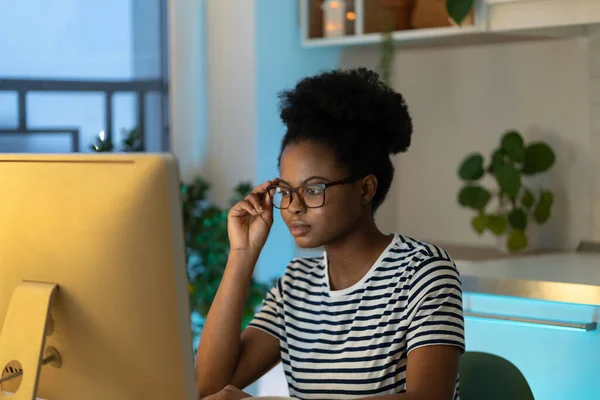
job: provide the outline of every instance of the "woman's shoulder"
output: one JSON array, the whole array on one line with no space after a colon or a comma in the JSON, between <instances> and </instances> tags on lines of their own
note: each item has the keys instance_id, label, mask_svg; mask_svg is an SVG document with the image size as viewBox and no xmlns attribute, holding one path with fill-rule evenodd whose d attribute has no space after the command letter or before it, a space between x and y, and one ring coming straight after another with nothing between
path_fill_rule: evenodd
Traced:
<instances>
[{"instance_id":1,"label":"woman's shoulder","mask_svg":"<svg viewBox=\"0 0 600 400\"><path fill-rule=\"evenodd\" d=\"M316 291L324 285L325 271L325 267L323 257L296 257L289 262L284 273L280 279L283 286L287 286L296 289L301 288L310 289L310 291Z\"/></svg>"},{"instance_id":2,"label":"woman's shoulder","mask_svg":"<svg viewBox=\"0 0 600 400\"><path fill-rule=\"evenodd\" d=\"M396 235L396 241L392 251L399 255L402 255L406 262L410 264L413 268L418 270L435 265L443 264L455 269L455 264L449 253L440 246L423 240L417 239L404 235Z\"/></svg>"},{"instance_id":3,"label":"woman's shoulder","mask_svg":"<svg viewBox=\"0 0 600 400\"><path fill-rule=\"evenodd\" d=\"M409 255L415 256L418 258L436 258L452 260L448 252L439 245L421 239L417 239L406 235L396 234L395 242L393 248L398 252L403 252Z\"/></svg>"}]
</instances>

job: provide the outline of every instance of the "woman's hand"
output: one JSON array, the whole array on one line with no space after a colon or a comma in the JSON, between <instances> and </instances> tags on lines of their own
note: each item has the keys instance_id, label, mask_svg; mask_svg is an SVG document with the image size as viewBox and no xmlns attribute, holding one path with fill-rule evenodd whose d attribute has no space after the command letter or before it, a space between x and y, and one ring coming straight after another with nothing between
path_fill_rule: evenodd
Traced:
<instances>
[{"instance_id":1,"label":"woman's hand","mask_svg":"<svg viewBox=\"0 0 600 400\"><path fill-rule=\"evenodd\" d=\"M235 387L236 386L229 385L219 392L204 398L203 400L238 400L253 397L248 394Z\"/></svg>"},{"instance_id":2,"label":"woman's hand","mask_svg":"<svg viewBox=\"0 0 600 400\"><path fill-rule=\"evenodd\" d=\"M247 250L260 252L268 237L273 221L273 206L270 198L266 192L268 186L277 184L278 179L266 182L259 186L255 187L252 193L231 208L228 215L228 232L231 249L233 251L240 250L245 251Z\"/></svg>"}]
</instances>

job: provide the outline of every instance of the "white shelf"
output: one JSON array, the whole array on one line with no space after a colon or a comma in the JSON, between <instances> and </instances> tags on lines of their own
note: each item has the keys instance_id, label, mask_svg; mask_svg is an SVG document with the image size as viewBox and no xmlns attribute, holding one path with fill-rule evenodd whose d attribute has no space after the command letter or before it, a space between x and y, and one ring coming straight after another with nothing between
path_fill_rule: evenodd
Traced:
<instances>
[{"instance_id":1,"label":"white shelf","mask_svg":"<svg viewBox=\"0 0 600 400\"><path fill-rule=\"evenodd\" d=\"M585 35L590 24L600 23L600 0L475 0L474 24L460 27L446 27L397 31L393 33L393 40L396 45L414 47L459 44L469 44L492 43L541 38L555 38ZM309 0L299 0L300 12L300 23L302 34L302 46L309 48L359 46L379 44L384 36L380 33L362 34L362 26L355 26L357 34L330 38L309 38L308 32L309 20ZM363 2L369 0L355 0L357 12L363 12ZM362 15L357 15L357 24L361 24L363 20Z\"/></svg>"},{"instance_id":2,"label":"white shelf","mask_svg":"<svg viewBox=\"0 0 600 400\"><path fill-rule=\"evenodd\" d=\"M446 38L456 38L461 36L470 35L477 33L482 33L481 29L475 26L466 26L464 27L446 27L426 29L418 29L402 31L397 31L393 33L393 39L395 43L412 42L423 42ZM304 39L302 44L306 47L350 46L357 45L366 45L380 43L382 40L382 33L369 33L371 34L354 35L332 38L326 38Z\"/></svg>"}]
</instances>

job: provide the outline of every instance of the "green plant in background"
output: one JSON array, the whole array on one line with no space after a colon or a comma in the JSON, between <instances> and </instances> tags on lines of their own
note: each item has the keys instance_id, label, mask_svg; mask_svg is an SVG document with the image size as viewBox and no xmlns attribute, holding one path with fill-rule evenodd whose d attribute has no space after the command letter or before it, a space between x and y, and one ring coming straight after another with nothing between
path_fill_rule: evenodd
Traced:
<instances>
[{"instance_id":1,"label":"green plant in background","mask_svg":"<svg viewBox=\"0 0 600 400\"><path fill-rule=\"evenodd\" d=\"M95 152L109 152L113 151L114 147L111 140L109 140L106 136L104 131L100 131L95 139L95 142L91 145L90 146L90 150L91 150Z\"/></svg>"},{"instance_id":2,"label":"green plant in background","mask_svg":"<svg viewBox=\"0 0 600 400\"><path fill-rule=\"evenodd\" d=\"M512 251L522 250L527 247L528 241L526 230L529 223L543 224L549 219L553 202L553 193L545 189L533 190L525 185L523 177L539 174L548 171L555 163L555 153L545 142L537 142L526 145L520 133L516 131L508 131L501 138L500 146L493 151L487 167L481 153L472 153L465 158L458 169L458 175L465 182L458 195L458 202L462 206L478 212L471 220L472 228L480 235L488 230L497 236L507 235L507 250ZM480 182L487 172L493 177L498 187L497 192L491 192L482 186ZM485 211L494 196L498 199L497 209L493 211Z\"/></svg>"},{"instance_id":3,"label":"green plant in background","mask_svg":"<svg viewBox=\"0 0 600 400\"><path fill-rule=\"evenodd\" d=\"M456 24L460 26L471 10L474 4L474 0L446 0L446 9L449 16Z\"/></svg>"},{"instance_id":4,"label":"green plant in background","mask_svg":"<svg viewBox=\"0 0 600 400\"><path fill-rule=\"evenodd\" d=\"M136 127L130 130L124 129L122 131L123 141L122 139L123 152L142 152L144 146L142 133L138 127Z\"/></svg>"},{"instance_id":5,"label":"green plant in background","mask_svg":"<svg viewBox=\"0 0 600 400\"><path fill-rule=\"evenodd\" d=\"M210 203L207 199L210 186L204 179L198 178L193 183L181 185L181 192L185 242L190 288L190 301L191 309L199 314L201 320L198 325L194 326L194 334L198 334L202 327L202 321L207 315L221 281L229 254L229 244L227 228L227 210ZM245 305L242 324L243 329L251 321L257 308L261 304L264 297L271 286L259 282L252 277L249 293ZM231 205L240 201L252 191L252 185L248 183L241 183L235 187Z\"/></svg>"}]
</instances>

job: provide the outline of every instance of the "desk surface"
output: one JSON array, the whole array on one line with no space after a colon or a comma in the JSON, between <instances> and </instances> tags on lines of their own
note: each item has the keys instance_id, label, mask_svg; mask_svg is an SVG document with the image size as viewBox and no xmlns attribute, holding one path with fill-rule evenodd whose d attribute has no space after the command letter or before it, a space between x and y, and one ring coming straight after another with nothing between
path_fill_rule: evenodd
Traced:
<instances>
[{"instance_id":1,"label":"desk surface","mask_svg":"<svg viewBox=\"0 0 600 400\"><path fill-rule=\"evenodd\" d=\"M594 253L584 253L566 252L533 255L486 260L468 260L457 258L455 260L463 281L463 291L468 292L494 294L573 303L600 305L600 254Z\"/></svg>"}]
</instances>

